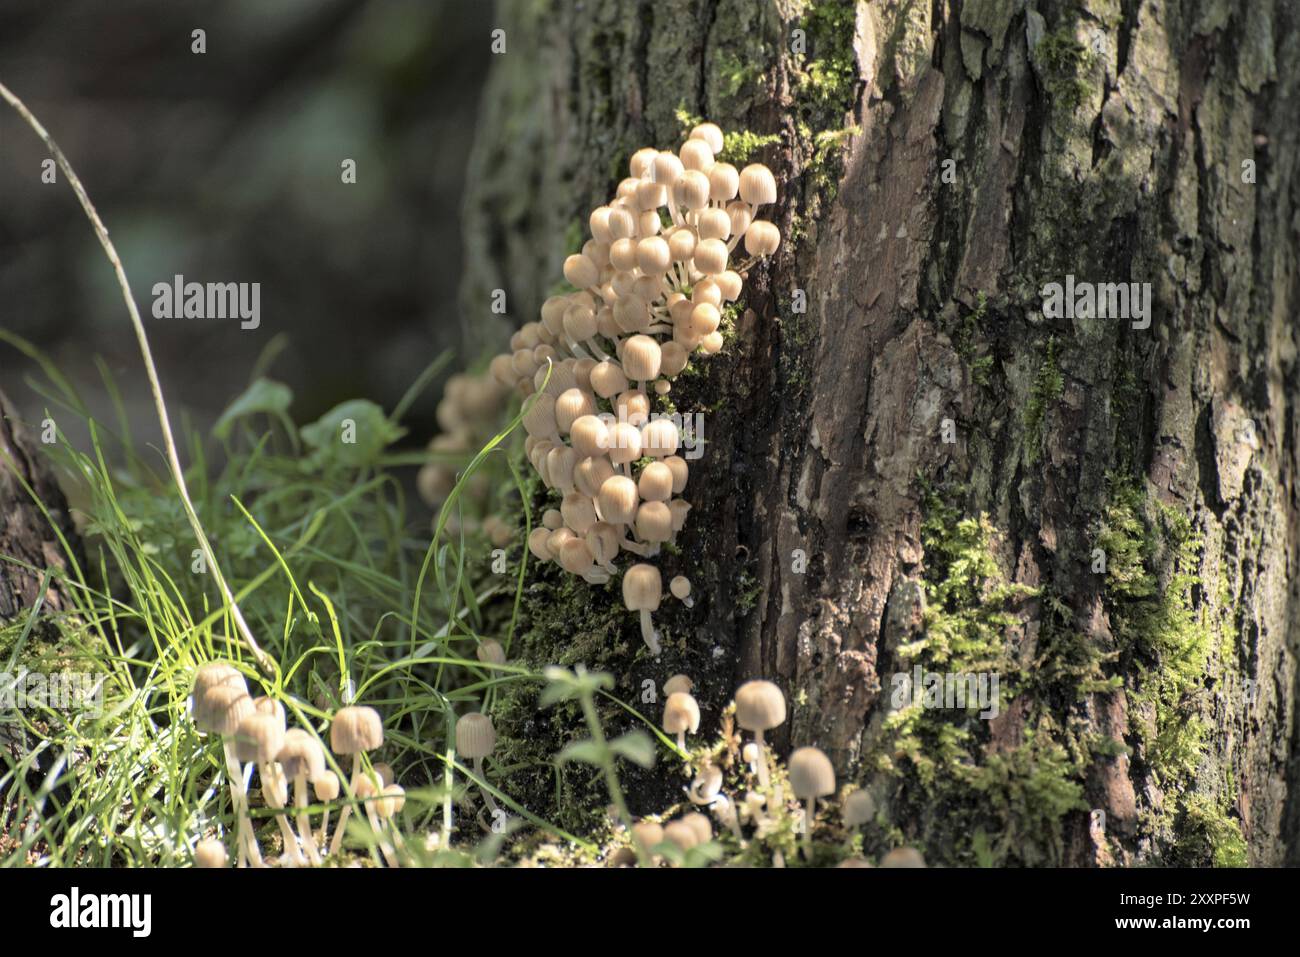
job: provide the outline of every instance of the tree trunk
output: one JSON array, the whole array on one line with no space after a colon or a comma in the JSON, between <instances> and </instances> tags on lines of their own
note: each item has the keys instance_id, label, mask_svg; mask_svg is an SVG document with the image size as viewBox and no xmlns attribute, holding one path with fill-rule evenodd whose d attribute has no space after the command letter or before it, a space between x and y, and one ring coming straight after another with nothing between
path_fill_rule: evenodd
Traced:
<instances>
[{"instance_id":1,"label":"tree trunk","mask_svg":"<svg viewBox=\"0 0 1300 957\"><path fill-rule=\"evenodd\" d=\"M679 409L704 409L709 443L686 492L694 506L681 552L701 602L668 622L683 638L679 664L704 676L702 704L714 720L738 681L761 674L782 684L793 705L777 747L814 743L830 753L841 777L870 788L882 812L867 841L880 849L908 840L939 863L1276 864L1300 861L1296 791L1298 552L1296 308L1300 299L1300 178L1297 174L1300 14L1283 0L1236 4L1223 0L880 0L870 3L721 1L543 3L503 0L496 19L508 36L487 90L466 209L470 267L461 295L467 315L485 315L491 289L507 289L515 324L533 318L591 209L611 195L635 147L676 148L683 134L678 110L774 140L753 153L777 172L782 250L746 283L746 312L722 356L700 361L705 375L672 393ZM1150 283L1149 316L1050 311L1046 287L1078 283ZM998 711L916 704L902 676L926 672L1000 679ZM524 650L536 663L593 653L585 625L548 626L557 587L538 580ZM626 694L667 667L629 664L631 641L607 654Z\"/></svg>"}]
</instances>

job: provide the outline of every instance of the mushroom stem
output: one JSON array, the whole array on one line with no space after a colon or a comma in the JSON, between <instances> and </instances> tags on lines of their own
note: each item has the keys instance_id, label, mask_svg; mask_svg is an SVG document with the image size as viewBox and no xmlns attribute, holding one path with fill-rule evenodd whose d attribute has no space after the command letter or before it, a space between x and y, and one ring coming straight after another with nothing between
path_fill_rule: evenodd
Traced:
<instances>
[{"instance_id":1,"label":"mushroom stem","mask_svg":"<svg viewBox=\"0 0 1300 957\"><path fill-rule=\"evenodd\" d=\"M651 613L648 609L640 609L640 620L642 636L651 652L657 658L661 652L660 643L652 622Z\"/></svg>"},{"instance_id":2,"label":"mushroom stem","mask_svg":"<svg viewBox=\"0 0 1300 957\"><path fill-rule=\"evenodd\" d=\"M264 864L248 812L247 794L244 785L242 769L236 756L234 740L229 737L223 737L224 754L232 796L232 802L236 815L239 846L239 862L242 867L246 856L253 867L263 867Z\"/></svg>"},{"instance_id":3,"label":"mushroom stem","mask_svg":"<svg viewBox=\"0 0 1300 957\"><path fill-rule=\"evenodd\" d=\"M340 813L333 838L329 846L329 854L336 854L341 846L346 824L353 808L350 803L344 805ZM356 783L361 772L361 759L360 752L353 754L353 762L349 785L349 797L355 797Z\"/></svg>"},{"instance_id":4,"label":"mushroom stem","mask_svg":"<svg viewBox=\"0 0 1300 957\"><path fill-rule=\"evenodd\" d=\"M623 549L634 554L644 557L648 556L649 550L647 546L641 543L633 541L624 537L618 544Z\"/></svg>"},{"instance_id":5,"label":"mushroom stem","mask_svg":"<svg viewBox=\"0 0 1300 957\"><path fill-rule=\"evenodd\" d=\"M330 815L330 806L326 804L323 814L321 823L316 840L321 849L325 849L328 853L328 847L327 840Z\"/></svg>"},{"instance_id":6,"label":"mushroom stem","mask_svg":"<svg viewBox=\"0 0 1300 957\"><path fill-rule=\"evenodd\" d=\"M308 804L307 793L308 783L305 770L301 770L295 777L294 784L295 805L298 810L297 817L298 834L306 851L308 859L313 866L319 866L321 860L306 808Z\"/></svg>"},{"instance_id":7,"label":"mushroom stem","mask_svg":"<svg viewBox=\"0 0 1300 957\"><path fill-rule=\"evenodd\" d=\"M816 806L816 796L809 796L806 801L803 825L803 854L805 861L811 862L813 855L812 841L811 837Z\"/></svg>"},{"instance_id":8,"label":"mushroom stem","mask_svg":"<svg viewBox=\"0 0 1300 957\"><path fill-rule=\"evenodd\" d=\"M770 778L768 770L762 730L755 731L755 742L758 753L756 762L760 786L765 789L769 787L770 783Z\"/></svg>"},{"instance_id":9,"label":"mushroom stem","mask_svg":"<svg viewBox=\"0 0 1300 957\"><path fill-rule=\"evenodd\" d=\"M479 787L485 803L492 815L495 816L499 809L497 804L485 785L486 779L483 767L483 757L476 757L474 760L474 767L475 773L478 778Z\"/></svg>"},{"instance_id":10,"label":"mushroom stem","mask_svg":"<svg viewBox=\"0 0 1300 957\"><path fill-rule=\"evenodd\" d=\"M366 806L367 818L374 833L381 852L389 867L398 868L400 864L396 857L394 850L384 836L384 829L379 819L373 801L376 799L366 799Z\"/></svg>"},{"instance_id":11,"label":"mushroom stem","mask_svg":"<svg viewBox=\"0 0 1300 957\"><path fill-rule=\"evenodd\" d=\"M285 846L285 853L290 867L299 867L304 865L305 861L299 849L297 837L288 822L287 816L283 812L285 805L276 790L275 775L271 763L259 764L259 774L261 778L263 796L267 805L277 811L276 818Z\"/></svg>"},{"instance_id":12,"label":"mushroom stem","mask_svg":"<svg viewBox=\"0 0 1300 957\"><path fill-rule=\"evenodd\" d=\"M685 730L682 730L677 732L677 743L679 750L686 752Z\"/></svg>"}]
</instances>

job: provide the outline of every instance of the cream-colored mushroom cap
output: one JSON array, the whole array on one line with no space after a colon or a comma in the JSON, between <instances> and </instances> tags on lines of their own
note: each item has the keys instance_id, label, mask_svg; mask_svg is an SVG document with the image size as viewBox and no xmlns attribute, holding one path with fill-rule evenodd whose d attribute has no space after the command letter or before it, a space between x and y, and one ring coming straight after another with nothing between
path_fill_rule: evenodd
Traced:
<instances>
[{"instance_id":1,"label":"cream-colored mushroom cap","mask_svg":"<svg viewBox=\"0 0 1300 957\"><path fill-rule=\"evenodd\" d=\"M681 821L691 828L695 833L699 843L704 843L711 840L713 836L711 822L707 816L698 812L690 812L682 816Z\"/></svg>"},{"instance_id":2,"label":"cream-colored mushroom cap","mask_svg":"<svg viewBox=\"0 0 1300 957\"><path fill-rule=\"evenodd\" d=\"M922 868L926 867L923 857L919 851L910 847L900 847L892 850L886 854L879 864L881 868Z\"/></svg>"},{"instance_id":3,"label":"cream-colored mushroom cap","mask_svg":"<svg viewBox=\"0 0 1300 957\"><path fill-rule=\"evenodd\" d=\"M285 733L283 744L276 758L284 769L286 777L293 778L303 775L309 779L322 775L326 769L323 749L313 736L301 728L292 728Z\"/></svg>"},{"instance_id":4,"label":"cream-colored mushroom cap","mask_svg":"<svg viewBox=\"0 0 1300 957\"><path fill-rule=\"evenodd\" d=\"M228 855L224 846L221 842L215 839L204 839L197 843L194 853L193 863L195 868L223 868L227 866L228 860Z\"/></svg>"},{"instance_id":5,"label":"cream-colored mushroom cap","mask_svg":"<svg viewBox=\"0 0 1300 957\"><path fill-rule=\"evenodd\" d=\"M256 712L252 700L244 690L234 684L221 684L209 688L195 704L194 713L195 724L200 730L223 736L233 735L244 718Z\"/></svg>"},{"instance_id":6,"label":"cream-colored mushroom cap","mask_svg":"<svg viewBox=\"0 0 1300 957\"><path fill-rule=\"evenodd\" d=\"M472 759L488 757L492 752L497 739L497 735L490 717L478 712L471 712L459 718L456 725L456 742L457 752L464 757Z\"/></svg>"},{"instance_id":7,"label":"cream-colored mushroom cap","mask_svg":"<svg viewBox=\"0 0 1300 957\"><path fill-rule=\"evenodd\" d=\"M284 721L276 715L254 711L241 720L234 734L237 758L242 764L251 762L262 764L275 760L285 739Z\"/></svg>"},{"instance_id":8,"label":"cream-colored mushroom cap","mask_svg":"<svg viewBox=\"0 0 1300 957\"><path fill-rule=\"evenodd\" d=\"M624 575L622 586L624 600L626 608L631 611L643 610L654 611L659 607L662 590L662 581L658 567L644 563L638 563L630 567Z\"/></svg>"},{"instance_id":9,"label":"cream-colored mushroom cap","mask_svg":"<svg viewBox=\"0 0 1300 957\"><path fill-rule=\"evenodd\" d=\"M337 799L341 789L339 778L333 771L326 770L310 780L316 799L322 801L331 801Z\"/></svg>"},{"instance_id":10,"label":"cream-colored mushroom cap","mask_svg":"<svg viewBox=\"0 0 1300 957\"><path fill-rule=\"evenodd\" d=\"M331 723L331 749L337 754L342 755L353 754L378 748L384 742L383 725L378 712L372 708L364 706L351 706L340 709Z\"/></svg>"},{"instance_id":11,"label":"cream-colored mushroom cap","mask_svg":"<svg viewBox=\"0 0 1300 957\"><path fill-rule=\"evenodd\" d=\"M679 692L690 693L694 687L694 683L690 677L684 674L676 674L668 679L663 686L664 693L669 696Z\"/></svg>"},{"instance_id":12,"label":"cream-colored mushroom cap","mask_svg":"<svg viewBox=\"0 0 1300 957\"><path fill-rule=\"evenodd\" d=\"M787 764L791 786L796 796L802 799L821 797L834 793L835 789L835 774L833 766L825 753L814 747L801 747L790 755Z\"/></svg>"},{"instance_id":13,"label":"cream-colored mushroom cap","mask_svg":"<svg viewBox=\"0 0 1300 957\"><path fill-rule=\"evenodd\" d=\"M844 801L842 807L842 815L844 824L848 827L853 828L859 827L872 819L875 813L875 804L870 794L866 790L860 789L851 793Z\"/></svg>"},{"instance_id":14,"label":"cream-colored mushroom cap","mask_svg":"<svg viewBox=\"0 0 1300 957\"><path fill-rule=\"evenodd\" d=\"M698 703L688 692L677 692L669 695L666 701L662 725L665 731L671 734L686 732L693 734L697 732L700 720L700 713Z\"/></svg>"},{"instance_id":15,"label":"cream-colored mushroom cap","mask_svg":"<svg viewBox=\"0 0 1300 957\"><path fill-rule=\"evenodd\" d=\"M765 731L780 726L786 719L786 703L785 698L779 687L770 681L754 680L741 685L737 690L735 697L737 723L744 729L754 731Z\"/></svg>"}]
</instances>

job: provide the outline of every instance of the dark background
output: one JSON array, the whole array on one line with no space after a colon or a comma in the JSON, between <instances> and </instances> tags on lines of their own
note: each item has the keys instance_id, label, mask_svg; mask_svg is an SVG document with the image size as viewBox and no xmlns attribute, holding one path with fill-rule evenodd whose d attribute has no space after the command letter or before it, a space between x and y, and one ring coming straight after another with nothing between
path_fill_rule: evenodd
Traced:
<instances>
[{"instance_id":1,"label":"dark background","mask_svg":"<svg viewBox=\"0 0 1300 957\"><path fill-rule=\"evenodd\" d=\"M306 422L345 398L368 397L390 409L423 367L445 348L459 349L468 322L455 305L461 266L460 207L480 93L491 56L492 5L484 0L115 0L0 0L0 77L40 118L79 174L118 247L148 331L169 405L204 426L246 385L260 355L281 335L287 340L268 373L294 388L293 417ZM157 442L157 429L134 335L109 265L67 182L41 183L42 143L5 104L0 111L0 325L47 350L100 418L112 417L93 359L101 355L122 389L140 441ZM261 282L261 327L242 331L237 320L154 320L151 286L178 273L195 282ZM22 381L35 366L8 345L0 344L0 384L27 418L38 418L42 402ZM435 385L407 415L411 442L422 443L434 430ZM341 161L357 160L357 184L341 183ZM194 28L206 29L207 53L190 52Z\"/></svg>"}]
</instances>

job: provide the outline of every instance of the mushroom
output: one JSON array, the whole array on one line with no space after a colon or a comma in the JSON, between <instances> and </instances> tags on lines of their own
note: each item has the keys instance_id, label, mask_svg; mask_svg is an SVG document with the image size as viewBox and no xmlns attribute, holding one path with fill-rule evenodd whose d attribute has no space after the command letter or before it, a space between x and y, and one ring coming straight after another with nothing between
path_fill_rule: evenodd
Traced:
<instances>
[{"instance_id":1,"label":"mushroom","mask_svg":"<svg viewBox=\"0 0 1300 957\"><path fill-rule=\"evenodd\" d=\"M350 790L355 793L362 774L362 754L377 748L383 744L383 725L378 712L371 708L363 706L348 706L339 710L331 723L331 750L340 756L353 755L350 783ZM331 854L337 853L341 845L346 823L351 812L351 804L343 808L329 850Z\"/></svg>"},{"instance_id":2,"label":"mushroom","mask_svg":"<svg viewBox=\"0 0 1300 957\"><path fill-rule=\"evenodd\" d=\"M656 658L660 654L661 648L650 614L658 609L662 590L662 583L660 573L657 567L644 563L639 563L632 566L625 572L622 585L623 596L626 608L630 611L639 611L642 636L651 652Z\"/></svg>"},{"instance_id":3,"label":"mushroom","mask_svg":"<svg viewBox=\"0 0 1300 957\"><path fill-rule=\"evenodd\" d=\"M663 690L666 695L671 695L679 692L690 693L694 687L693 681L686 674L676 674L669 678L663 685Z\"/></svg>"},{"instance_id":4,"label":"mushroom","mask_svg":"<svg viewBox=\"0 0 1300 957\"><path fill-rule=\"evenodd\" d=\"M307 789L309 782L324 775L325 763L323 749L315 737L302 729L294 728L286 732L277 759L284 771L285 776L293 781L298 833L306 850L308 858L313 865L318 865L321 859L309 822Z\"/></svg>"},{"instance_id":5,"label":"mushroom","mask_svg":"<svg viewBox=\"0 0 1300 957\"><path fill-rule=\"evenodd\" d=\"M690 787L686 789L690 801L694 804L704 806L711 805L718 799L723 783L723 775L721 769L711 763L707 763L700 768Z\"/></svg>"},{"instance_id":6,"label":"mushroom","mask_svg":"<svg viewBox=\"0 0 1300 957\"><path fill-rule=\"evenodd\" d=\"M295 837L282 810L285 805L280 793L281 775L274 767L286 735L283 716L269 707L267 711L254 711L241 721L236 732L236 755L241 762L255 764L262 784L262 795L268 806L277 811L276 818L285 846L285 855L290 866L299 866L304 863Z\"/></svg>"},{"instance_id":7,"label":"mushroom","mask_svg":"<svg viewBox=\"0 0 1300 957\"><path fill-rule=\"evenodd\" d=\"M685 853L700 843L697 829L683 819L679 819L671 822L663 828L664 839L668 842L674 844L681 852Z\"/></svg>"},{"instance_id":8,"label":"mushroom","mask_svg":"<svg viewBox=\"0 0 1300 957\"><path fill-rule=\"evenodd\" d=\"M639 843L643 851L649 855L653 853L653 849L665 841L664 828L659 823L648 821L642 821L632 826L631 831L634 843Z\"/></svg>"},{"instance_id":9,"label":"mushroom","mask_svg":"<svg viewBox=\"0 0 1300 957\"><path fill-rule=\"evenodd\" d=\"M228 857L225 847L218 839L205 839L198 842L195 848L193 856L193 867L198 868L225 868L228 863Z\"/></svg>"},{"instance_id":10,"label":"mushroom","mask_svg":"<svg viewBox=\"0 0 1300 957\"><path fill-rule=\"evenodd\" d=\"M477 658L480 662L491 665L500 665L505 663L506 655L502 645L496 639L484 639L477 645L475 653Z\"/></svg>"},{"instance_id":11,"label":"mushroom","mask_svg":"<svg viewBox=\"0 0 1300 957\"><path fill-rule=\"evenodd\" d=\"M786 720L786 700L779 687L770 681L754 680L741 685L735 694L736 719L741 728L755 732L754 743L758 749L757 760L759 783L764 788L768 787L770 782L763 739L764 732L780 726Z\"/></svg>"},{"instance_id":12,"label":"mushroom","mask_svg":"<svg viewBox=\"0 0 1300 957\"><path fill-rule=\"evenodd\" d=\"M478 712L471 712L459 717L455 728L456 750L461 756L472 760L475 773L478 777L479 788L488 810L495 816L499 808L486 786L486 779L483 767L483 760L493 752L498 737L490 717Z\"/></svg>"},{"instance_id":13,"label":"mushroom","mask_svg":"<svg viewBox=\"0 0 1300 957\"><path fill-rule=\"evenodd\" d=\"M881 859L880 868L926 868L925 860L919 851L911 847L900 847L890 851Z\"/></svg>"},{"instance_id":14,"label":"mushroom","mask_svg":"<svg viewBox=\"0 0 1300 957\"><path fill-rule=\"evenodd\" d=\"M788 769L791 786L796 797L806 802L803 828L804 834L804 854L806 860L812 861L812 842L811 838L817 798L832 794L835 790L835 775L833 766L825 753L814 747L801 747L792 753L788 761Z\"/></svg>"},{"instance_id":15,"label":"mushroom","mask_svg":"<svg viewBox=\"0 0 1300 957\"><path fill-rule=\"evenodd\" d=\"M692 735L698 731L700 716L698 703L689 693L677 692L669 695L666 703L662 722L665 732L677 735L677 743L680 750L686 751L685 735L689 731Z\"/></svg>"},{"instance_id":16,"label":"mushroom","mask_svg":"<svg viewBox=\"0 0 1300 957\"><path fill-rule=\"evenodd\" d=\"M314 795L318 801L326 803L316 843L323 848L328 847L327 840L330 811L328 804L338 798L340 791L340 783L337 775L332 770L326 770L311 780Z\"/></svg>"},{"instance_id":17,"label":"mushroom","mask_svg":"<svg viewBox=\"0 0 1300 957\"><path fill-rule=\"evenodd\" d=\"M694 602L691 596L691 582L684 576L679 575L670 580L669 587L671 594L683 603L685 607L689 608L693 607Z\"/></svg>"},{"instance_id":18,"label":"mushroom","mask_svg":"<svg viewBox=\"0 0 1300 957\"><path fill-rule=\"evenodd\" d=\"M255 710L252 699L248 696L243 678L233 667L222 663L211 663L196 672L195 693L192 699L193 718L197 728L202 732L218 735L222 740L228 780L237 822L239 846L239 865L243 866L247 859L256 868L264 865L248 813L248 805L242 770L237 755L233 736L240 722Z\"/></svg>"},{"instance_id":19,"label":"mushroom","mask_svg":"<svg viewBox=\"0 0 1300 957\"><path fill-rule=\"evenodd\" d=\"M684 815L680 820L694 831L698 844L702 844L712 840L713 834L711 822L707 816L699 812L692 811Z\"/></svg>"},{"instance_id":20,"label":"mushroom","mask_svg":"<svg viewBox=\"0 0 1300 957\"><path fill-rule=\"evenodd\" d=\"M870 821L875 815L875 802L866 790L860 789L854 791L845 798L841 811L844 825L850 829L855 829Z\"/></svg>"}]
</instances>

